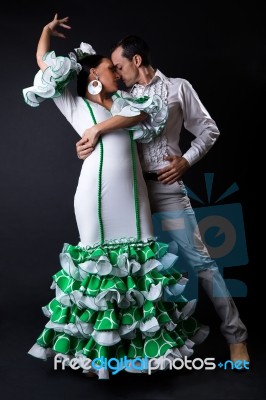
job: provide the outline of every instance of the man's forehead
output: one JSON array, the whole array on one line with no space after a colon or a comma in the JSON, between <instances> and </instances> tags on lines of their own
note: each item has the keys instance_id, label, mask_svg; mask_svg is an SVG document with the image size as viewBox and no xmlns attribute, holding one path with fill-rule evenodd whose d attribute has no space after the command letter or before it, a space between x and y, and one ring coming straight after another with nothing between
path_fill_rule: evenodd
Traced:
<instances>
[{"instance_id":1,"label":"man's forehead","mask_svg":"<svg viewBox=\"0 0 266 400\"><path fill-rule=\"evenodd\" d=\"M112 53L111 56L115 58L124 58L122 55L123 49L120 47L116 48Z\"/></svg>"},{"instance_id":2,"label":"man's forehead","mask_svg":"<svg viewBox=\"0 0 266 400\"><path fill-rule=\"evenodd\" d=\"M114 55L114 52L111 56L112 60L114 64L114 65L123 64L129 61L126 57L122 56L121 52L118 53L120 54L116 53Z\"/></svg>"}]
</instances>

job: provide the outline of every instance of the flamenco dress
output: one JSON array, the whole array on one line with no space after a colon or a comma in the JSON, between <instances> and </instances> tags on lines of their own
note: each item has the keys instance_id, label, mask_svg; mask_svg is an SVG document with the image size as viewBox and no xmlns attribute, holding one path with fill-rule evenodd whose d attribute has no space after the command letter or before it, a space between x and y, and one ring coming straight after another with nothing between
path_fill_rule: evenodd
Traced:
<instances>
[{"instance_id":1,"label":"flamenco dress","mask_svg":"<svg viewBox=\"0 0 266 400\"><path fill-rule=\"evenodd\" d=\"M91 155L83 162L73 204L80 238L76 245L65 243L59 257L61 269L52 276L52 287L54 294L51 301L41 309L48 321L28 354L44 360L59 355L69 363L73 358L83 372L88 372L87 365L101 379L108 379L112 370L106 361L114 358L121 361L121 371L147 373L147 359L155 362L164 356L171 360L192 356L194 345L202 342L208 334L208 327L201 325L193 316L196 300L188 301L183 294L188 280L174 268L178 255L171 253L167 244L159 242L154 238L148 195L137 152L136 141L148 141L162 131L167 115L167 107L158 96L135 99L126 92L119 91L113 95L113 105L110 111L98 104L71 94L67 86L77 71L75 61L68 57L56 57L54 51L46 54L47 70L37 72L33 86L23 90L24 100L31 106L37 106L47 98L52 98L56 105L80 136L89 127L115 115L132 116L144 111L149 114L149 124L135 126L129 130L118 129L102 136Z\"/></svg>"}]
</instances>

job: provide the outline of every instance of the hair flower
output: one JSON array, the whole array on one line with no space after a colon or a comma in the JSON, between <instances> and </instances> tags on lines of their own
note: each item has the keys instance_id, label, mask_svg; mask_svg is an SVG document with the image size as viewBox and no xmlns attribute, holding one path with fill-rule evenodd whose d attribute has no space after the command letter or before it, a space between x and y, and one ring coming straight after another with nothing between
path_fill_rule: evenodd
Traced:
<instances>
[{"instance_id":1,"label":"hair flower","mask_svg":"<svg viewBox=\"0 0 266 400\"><path fill-rule=\"evenodd\" d=\"M87 56L87 55L91 55L96 54L96 52L90 44L83 42L82 41L79 48L75 48L75 50L77 54L78 60L80 60Z\"/></svg>"}]
</instances>

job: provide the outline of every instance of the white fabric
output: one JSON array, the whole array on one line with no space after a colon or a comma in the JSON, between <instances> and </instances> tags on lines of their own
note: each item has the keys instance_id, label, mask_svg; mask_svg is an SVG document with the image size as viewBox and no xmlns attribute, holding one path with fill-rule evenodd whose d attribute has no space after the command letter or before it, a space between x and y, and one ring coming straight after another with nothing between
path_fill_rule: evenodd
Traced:
<instances>
[{"instance_id":1,"label":"white fabric","mask_svg":"<svg viewBox=\"0 0 266 400\"><path fill-rule=\"evenodd\" d=\"M198 161L207 153L216 141L220 134L215 122L210 116L208 112L200 100L197 94L191 85L187 80L179 78L168 78L158 70L149 84L145 86L137 84L133 86L130 92L133 96L138 97L146 95L151 96L157 94L162 97L162 100L168 102L168 117L165 128L160 136L156 137L146 144L139 144L140 158L142 167L144 171L155 171L164 167L168 162L164 161L163 157L167 155L183 155L179 145L180 135L183 123L185 128L196 137L191 143L191 147L183 154L191 166Z\"/></svg>"},{"instance_id":2,"label":"white fabric","mask_svg":"<svg viewBox=\"0 0 266 400\"><path fill-rule=\"evenodd\" d=\"M61 56L57 57L54 51L45 53L43 59L48 67L43 71L39 70L34 79L33 86L22 89L25 102L31 106L36 107L47 98L57 97L61 95L61 91L81 69L81 65L77 62L76 57L72 52L70 57L63 57Z\"/></svg>"},{"instance_id":3,"label":"white fabric","mask_svg":"<svg viewBox=\"0 0 266 400\"><path fill-rule=\"evenodd\" d=\"M105 240L112 240L124 237L136 237L136 226L131 153L131 145L129 135L126 130L119 130L102 136L104 151L104 155L102 179L102 219L104 223L104 234ZM83 163L74 202L76 218L80 236L80 246L91 246L98 242L100 237L99 224L97 212L98 200L98 177L100 154L100 145L98 144L91 155ZM93 123L88 107L81 97L74 97L66 88L61 96L53 99L55 103L81 137L85 129L91 127ZM135 151L141 226L141 238L146 239L153 236L152 221L146 186L142 176L141 168L135 143L134 144ZM90 102L97 123L106 120L112 116L111 112L96 103Z\"/></svg>"}]
</instances>

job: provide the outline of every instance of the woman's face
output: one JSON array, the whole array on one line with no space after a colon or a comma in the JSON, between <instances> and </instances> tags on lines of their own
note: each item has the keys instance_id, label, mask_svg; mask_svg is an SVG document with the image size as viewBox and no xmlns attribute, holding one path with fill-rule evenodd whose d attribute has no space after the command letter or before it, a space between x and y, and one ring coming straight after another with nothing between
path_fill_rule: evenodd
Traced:
<instances>
[{"instance_id":1,"label":"woman's face","mask_svg":"<svg viewBox=\"0 0 266 400\"><path fill-rule=\"evenodd\" d=\"M120 78L119 74L117 73L115 68L111 60L107 58L104 58L101 63L96 69L95 67L95 69L100 81L102 84L104 88L107 93L112 93L118 90L118 81Z\"/></svg>"}]
</instances>

